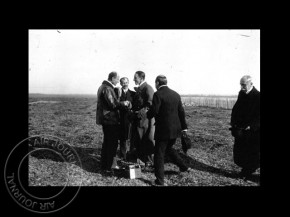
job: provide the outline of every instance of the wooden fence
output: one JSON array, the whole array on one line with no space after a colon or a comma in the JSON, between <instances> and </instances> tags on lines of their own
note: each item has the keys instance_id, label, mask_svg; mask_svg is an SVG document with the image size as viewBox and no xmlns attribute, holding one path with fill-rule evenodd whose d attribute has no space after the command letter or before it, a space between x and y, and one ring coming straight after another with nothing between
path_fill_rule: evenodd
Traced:
<instances>
[{"instance_id":1,"label":"wooden fence","mask_svg":"<svg viewBox=\"0 0 290 217\"><path fill-rule=\"evenodd\" d=\"M212 107L228 109L232 109L237 99L236 97L217 97L203 96L199 97L191 96L181 96L181 98L183 105L188 106L197 106Z\"/></svg>"}]
</instances>

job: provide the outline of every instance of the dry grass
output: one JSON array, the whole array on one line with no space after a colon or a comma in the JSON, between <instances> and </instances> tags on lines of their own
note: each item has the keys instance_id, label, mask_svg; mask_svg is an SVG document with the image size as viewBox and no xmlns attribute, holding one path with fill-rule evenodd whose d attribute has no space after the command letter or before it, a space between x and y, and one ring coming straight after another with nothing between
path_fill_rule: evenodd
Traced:
<instances>
[{"instance_id":1,"label":"dry grass","mask_svg":"<svg viewBox=\"0 0 290 217\"><path fill-rule=\"evenodd\" d=\"M69 163L63 161L53 154L45 154L31 155L29 159L29 184L35 186L44 186L49 185L54 186L73 185L92 186L150 186L149 182L155 179L154 171L142 171L142 178L131 180L118 173L113 176L109 176L101 172L100 167L100 153L103 137L101 127L95 124L96 99L92 97L51 97L38 97L30 98L29 102L44 101L58 101L58 103L37 103L29 104L29 135L45 134L59 137L69 143L77 152L81 160L81 165ZM185 173L180 173L178 167L168 162L165 165L165 181L170 186L229 186L233 185L242 186L259 186L259 171L256 172L255 177L252 181L245 181L237 178L236 175L239 169L233 162L232 150L233 140L228 129L231 110L216 108L210 108L189 106L185 108L187 121L191 138L194 143L194 148L189 151L187 155L183 154L181 148L180 140L178 139L175 147L180 153L184 159L195 171L191 174Z\"/></svg>"}]
</instances>

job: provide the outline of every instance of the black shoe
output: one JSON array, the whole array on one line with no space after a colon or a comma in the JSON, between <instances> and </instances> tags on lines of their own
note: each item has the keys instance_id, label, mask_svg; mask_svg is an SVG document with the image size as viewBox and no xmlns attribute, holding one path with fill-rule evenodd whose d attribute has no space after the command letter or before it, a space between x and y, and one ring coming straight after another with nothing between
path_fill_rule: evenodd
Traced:
<instances>
[{"instance_id":1,"label":"black shoe","mask_svg":"<svg viewBox=\"0 0 290 217\"><path fill-rule=\"evenodd\" d=\"M149 168L147 169L153 168L154 170L154 164L151 162L146 162L145 164L145 168Z\"/></svg>"},{"instance_id":2,"label":"black shoe","mask_svg":"<svg viewBox=\"0 0 290 217\"><path fill-rule=\"evenodd\" d=\"M112 176L114 174L113 170L107 169L105 169L101 171L102 174L106 176Z\"/></svg>"},{"instance_id":3,"label":"black shoe","mask_svg":"<svg viewBox=\"0 0 290 217\"><path fill-rule=\"evenodd\" d=\"M126 161L124 162L128 161L126 157L121 157L120 160L122 161Z\"/></svg>"},{"instance_id":4,"label":"black shoe","mask_svg":"<svg viewBox=\"0 0 290 217\"><path fill-rule=\"evenodd\" d=\"M239 174L239 178L246 180L249 180L247 179L251 178L253 172L251 171L249 171L242 169L240 173Z\"/></svg>"},{"instance_id":5,"label":"black shoe","mask_svg":"<svg viewBox=\"0 0 290 217\"><path fill-rule=\"evenodd\" d=\"M167 186L167 184L163 183L163 184L156 180L152 182L151 185L154 186Z\"/></svg>"},{"instance_id":6,"label":"black shoe","mask_svg":"<svg viewBox=\"0 0 290 217\"><path fill-rule=\"evenodd\" d=\"M119 170L121 168L117 165L115 165L115 166L110 169L116 170Z\"/></svg>"},{"instance_id":7,"label":"black shoe","mask_svg":"<svg viewBox=\"0 0 290 217\"><path fill-rule=\"evenodd\" d=\"M108 168L104 167L99 168L102 170L100 171L103 171L108 170L106 169Z\"/></svg>"}]
</instances>

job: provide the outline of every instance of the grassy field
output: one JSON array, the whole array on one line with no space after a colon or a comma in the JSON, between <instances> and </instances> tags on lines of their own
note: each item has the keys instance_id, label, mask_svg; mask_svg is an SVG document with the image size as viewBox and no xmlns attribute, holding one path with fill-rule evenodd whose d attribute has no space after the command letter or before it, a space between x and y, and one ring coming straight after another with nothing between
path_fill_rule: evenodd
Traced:
<instances>
[{"instance_id":1,"label":"grassy field","mask_svg":"<svg viewBox=\"0 0 290 217\"><path fill-rule=\"evenodd\" d=\"M150 186L149 182L155 179L154 171L143 171L140 179L129 179L121 175L108 176L100 171L100 153L103 137L101 127L95 124L96 108L96 100L95 96L78 96L74 95L66 96L57 95L53 96L45 95L30 95L29 100L29 136L42 134L56 136L68 142L77 152L81 160L81 165L61 161L51 154L46 154L30 155L29 160L29 185L34 186L60 186L64 185L75 186L79 185L86 186ZM190 136L194 144L194 148L189 150L187 154L183 154L179 138L175 146L187 163L194 169L194 173L180 173L178 167L167 161L165 165L165 182L170 186L260 186L260 174L259 169L254 175L252 180L245 181L236 177L240 169L233 163L232 149L233 147L233 138L230 134L229 125L231 110L219 108L189 106L185 106L186 118L188 124Z\"/></svg>"},{"instance_id":2,"label":"grassy field","mask_svg":"<svg viewBox=\"0 0 290 217\"><path fill-rule=\"evenodd\" d=\"M183 104L187 106L193 106L212 107L217 108L232 109L237 99L237 96L210 96L192 95L193 96L187 95L181 97Z\"/></svg>"}]
</instances>

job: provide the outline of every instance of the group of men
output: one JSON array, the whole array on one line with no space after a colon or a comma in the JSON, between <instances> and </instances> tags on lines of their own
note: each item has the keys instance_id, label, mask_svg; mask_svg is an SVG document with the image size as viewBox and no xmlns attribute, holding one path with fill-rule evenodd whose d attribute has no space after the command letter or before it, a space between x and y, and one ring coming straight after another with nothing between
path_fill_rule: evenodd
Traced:
<instances>
[{"instance_id":1,"label":"group of men","mask_svg":"<svg viewBox=\"0 0 290 217\"><path fill-rule=\"evenodd\" d=\"M125 160L136 160L140 162L144 162L147 167L153 166L156 179L152 184L155 185L165 185L164 178L164 160L165 154L179 167L181 172L192 172L193 170L182 159L173 147L177 138L186 133L187 129L185 114L180 95L176 92L167 86L167 77L163 75L156 76L155 83L156 93L153 89L145 80L145 73L142 71L136 71L134 75L134 81L137 86L134 92L128 88L129 83L129 79L125 77L120 79L118 72L109 73L108 80L104 80L97 93L97 106L96 123L102 126L104 136L103 141L101 155L101 166L102 170L109 171L116 166L114 160L117 153L119 141L120 143L120 157ZM232 133L235 138L234 151L234 162L238 165L242 167L241 175L245 177L253 173L259 166L259 158L260 106L260 97L259 92L253 86L250 76L245 76L240 80L241 90L239 93L238 99L233 109L231 120ZM120 80L121 88L115 88Z\"/></svg>"}]
</instances>

